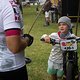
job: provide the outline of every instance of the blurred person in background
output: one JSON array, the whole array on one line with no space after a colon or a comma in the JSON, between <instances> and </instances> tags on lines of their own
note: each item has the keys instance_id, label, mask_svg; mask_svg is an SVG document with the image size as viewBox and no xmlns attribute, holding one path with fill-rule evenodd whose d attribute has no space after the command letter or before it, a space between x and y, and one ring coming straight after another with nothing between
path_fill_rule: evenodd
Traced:
<instances>
[{"instance_id":1,"label":"blurred person in background","mask_svg":"<svg viewBox=\"0 0 80 80\"><path fill-rule=\"evenodd\" d=\"M60 0L58 0L58 17L60 18L62 15L62 1Z\"/></svg>"},{"instance_id":2,"label":"blurred person in background","mask_svg":"<svg viewBox=\"0 0 80 80\"><path fill-rule=\"evenodd\" d=\"M45 16L45 22L44 26L49 26L50 24L50 16L49 11L51 8L52 4L50 0L46 0L46 1L43 8Z\"/></svg>"}]
</instances>

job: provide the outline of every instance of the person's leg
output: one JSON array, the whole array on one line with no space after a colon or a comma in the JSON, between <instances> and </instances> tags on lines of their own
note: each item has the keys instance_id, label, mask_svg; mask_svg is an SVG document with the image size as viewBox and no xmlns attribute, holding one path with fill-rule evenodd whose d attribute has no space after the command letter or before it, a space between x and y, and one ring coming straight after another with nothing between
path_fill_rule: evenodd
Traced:
<instances>
[{"instance_id":1,"label":"person's leg","mask_svg":"<svg viewBox=\"0 0 80 80\"><path fill-rule=\"evenodd\" d=\"M46 24L49 25L50 23L50 18L48 17L46 17Z\"/></svg>"},{"instance_id":2,"label":"person's leg","mask_svg":"<svg viewBox=\"0 0 80 80\"><path fill-rule=\"evenodd\" d=\"M26 65L25 66L16 70L12 72L11 76L13 77L11 80L28 80L28 75ZM15 76L13 76L13 75L14 75Z\"/></svg>"},{"instance_id":3,"label":"person's leg","mask_svg":"<svg viewBox=\"0 0 80 80\"><path fill-rule=\"evenodd\" d=\"M57 70L57 80L62 80L62 79L64 72L63 70Z\"/></svg>"},{"instance_id":4,"label":"person's leg","mask_svg":"<svg viewBox=\"0 0 80 80\"><path fill-rule=\"evenodd\" d=\"M0 72L0 80L28 80L28 76L26 68L26 66L23 67L12 71L4 72Z\"/></svg>"},{"instance_id":5,"label":"person's leg","mask_svg":"<svg viewBox=\"0 0 80 80\"><path fill-rule=\"evenodd\" d=\"M15 75L15 79L13 80L28 80L28 76L26 64L25 66L17 70L15 70L13 74L15 74L14 77Z\"/></svg>"},{"instance_id":6,"label":"person's leg","mask_svg":"<svg viewBox=\"0 0 80 80\"><path fill-rule=\"evenodd\" d=\"M57 80L62 80L62 77L57 77Z\"/></svg>"},{"instance_id":7,"label":"person's leg","mask_svg":"<svg viewBox=\"0 0 80 80\"><path fill-rule=\"evenodd\" d=\"M39 10L39 3L36 7L36 11L38 14Z\"/></svg>"},{"instance_id":8,"label":"person's leg","mask_svg":"<svg viewBox=\"0 0 80 80\"><path fill-rule=\"evenodd\" d=\"M45 26L48 26L50 23L49 11L47 11L49 12L45 11Z\"/></svg>"},{"instance_id":9,"label":"person's leg","mask_svg":"<svg viewBox=\"0 0 80 80\"><path fill-rule=\"evenodd\" d=\"M47 70L48 74L50 74L51 79L49 80L57 80L57 76L56 75L57 71L58 70L54 69L54 65L55 65L52 61L48 61L48 69Z\"/></svg>"},{"instance_id":10,"label":"person's leg","mask_svg":"<svg viewBox=\"0 0 80 80\"><path fill-rule=\"evenodd\" d=\"M51 75L51 80L57 80L57 76L55 75Z\"/></svg>"}]
</instances>

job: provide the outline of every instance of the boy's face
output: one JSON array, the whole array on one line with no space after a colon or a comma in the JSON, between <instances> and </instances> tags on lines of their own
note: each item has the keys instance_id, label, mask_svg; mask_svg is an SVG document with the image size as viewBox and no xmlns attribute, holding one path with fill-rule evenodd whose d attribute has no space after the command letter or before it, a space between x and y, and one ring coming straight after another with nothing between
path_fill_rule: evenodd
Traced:
<instances>
[{"instance_id":1,"label":"boy's face","mask_svg":"<svg viewBox=\"0 0 80 80\"><path fill-rule=\"evenodd\" d=\"M67 24L65 23L59 23L59 31L62 31L60 32L66 34L69 30L69 28Z\"/></svg>"}]
</instances>

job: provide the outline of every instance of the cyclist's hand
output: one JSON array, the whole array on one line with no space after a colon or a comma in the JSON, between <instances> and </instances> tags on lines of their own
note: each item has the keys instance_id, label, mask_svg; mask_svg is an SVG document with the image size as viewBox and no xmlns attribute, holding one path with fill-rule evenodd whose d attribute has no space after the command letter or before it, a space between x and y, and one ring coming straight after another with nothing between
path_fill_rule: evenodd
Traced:
<instances>
[{"instance_id":1,"label":"cyclist's hand","mask_svg":"<svg viewBox=\"0 0 80 80\"><path fill-rule=\"evenodd\" d=\"M23 37L29 39L28 42L28 46L31 46L33 42L34 38L30 35L28 34L24 34Z\"/></svg>"}]
</instances>

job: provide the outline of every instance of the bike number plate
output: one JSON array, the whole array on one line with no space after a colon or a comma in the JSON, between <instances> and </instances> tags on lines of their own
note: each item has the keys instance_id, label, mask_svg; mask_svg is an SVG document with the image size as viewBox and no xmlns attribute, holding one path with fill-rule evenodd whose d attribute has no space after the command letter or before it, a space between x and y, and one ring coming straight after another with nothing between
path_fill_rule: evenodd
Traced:
<instances>
[{"instance_id":1,"label":"bike number plate","mask_svg":"<svg viewBox=\"0 0 80 80\"><path fill-rule=\"evenodd\" d=\"M72 40L61 40L60 42L61 50L66 51L70 51L77 50L77 43L75 39L70 39Z\"/></svg>"}]
</instances>

